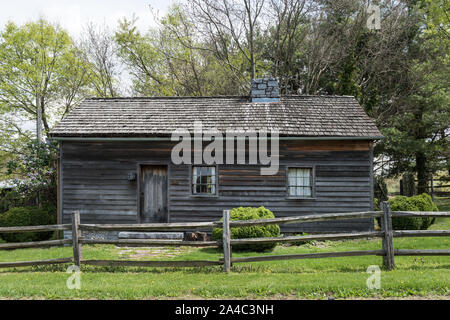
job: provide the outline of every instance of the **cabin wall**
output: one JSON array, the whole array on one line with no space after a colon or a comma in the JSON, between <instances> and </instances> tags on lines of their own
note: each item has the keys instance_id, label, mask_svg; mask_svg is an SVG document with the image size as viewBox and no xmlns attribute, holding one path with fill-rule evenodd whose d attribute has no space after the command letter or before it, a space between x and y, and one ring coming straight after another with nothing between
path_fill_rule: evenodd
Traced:
<instances>
[{"instance_id":1,"label":"cabin wall","mask_svg":"<svg viewBox=\"0 0 450 320\"><path fill-rule=\"evenodd\" d=\"M280 140L280 166L278 174L273 176L260 176L260 165L218 165L218 197L198 197L191 195L190 172L192 168L188 165L173 165L170 161L171 148L175 143L163 141L128 142L124 141L98 142L83 142L67 141L61 142L61 216L63 223L70 223L72 210L80 210L82 223L138 223L138 195L137 180L128 181L128 173L137 173L139 164L169 164L168 200L169 204L169 222L196 221L207 221L221 219L222 210L242 206L264 206L273 211L276 217L280 217L304 214L359 211L371 210L373 206L372 169L372 141L318 141ZM287 178L286 171L288 166L315 166L315 199L307 200L287 199ZM285 232L295 232L373 230L373 219L352 220L286 225L281 228Z\"/></svg>"}]
</instances>

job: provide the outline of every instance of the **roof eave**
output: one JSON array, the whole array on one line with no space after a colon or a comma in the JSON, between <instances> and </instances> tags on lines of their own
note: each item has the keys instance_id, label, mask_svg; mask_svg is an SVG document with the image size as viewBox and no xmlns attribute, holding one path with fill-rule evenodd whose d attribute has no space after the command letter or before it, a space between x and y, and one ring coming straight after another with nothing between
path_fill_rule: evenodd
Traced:
<instances>
[{"instance_id":1,"label":"roof eave","mask_svg":"<svg viewBox=\"0 0 450 320\"><path fill-rule=\"evenodd\" d=\"M50 140L61 141L171 141L171 137L86 137L78 136L80 137L68 136L54 136L49 138ZM383 136L281 136L278 140L380 140L386 138ZM224 137L224 140L227 140L227 137ZM236 137L232 137L233 139Z\"/></svg>"}]
</instances>

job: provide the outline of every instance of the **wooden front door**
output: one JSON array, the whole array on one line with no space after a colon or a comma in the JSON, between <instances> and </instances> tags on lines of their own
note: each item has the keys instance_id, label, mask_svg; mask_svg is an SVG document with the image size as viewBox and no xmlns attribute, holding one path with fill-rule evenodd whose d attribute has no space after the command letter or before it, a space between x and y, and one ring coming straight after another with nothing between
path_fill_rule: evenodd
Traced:
<instances>
[{"instance_id":1,"label":"wooden front door","mask_svg":"<svg viewBox=\"0 0 450 320\"><path fill-rule=\"evenodd\" d=\"M157 223L168 222L168 208L167 189L168 187L167 166L161 165L142 165L140 175L140 222L145 223Z\"/></svg>"}]
</instances>

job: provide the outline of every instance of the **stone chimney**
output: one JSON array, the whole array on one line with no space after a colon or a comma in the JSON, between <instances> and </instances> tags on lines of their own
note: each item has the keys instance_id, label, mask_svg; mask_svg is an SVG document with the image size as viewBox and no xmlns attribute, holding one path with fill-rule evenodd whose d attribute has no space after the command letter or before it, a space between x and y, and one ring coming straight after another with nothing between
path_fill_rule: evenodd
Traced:
<instances>
[{"instance_id":1,"label":"stone chimney","mask_svg":"<svg viewBox=\"0 0 450 320\"><path fill-rule=\"evenodd\" d=\"M252 79L251 84L251 90L250 94L251 102L279 102L280 100L278 84L278 78L265 77L265 78L256 79Z\"/></svg>"}]
</instances>

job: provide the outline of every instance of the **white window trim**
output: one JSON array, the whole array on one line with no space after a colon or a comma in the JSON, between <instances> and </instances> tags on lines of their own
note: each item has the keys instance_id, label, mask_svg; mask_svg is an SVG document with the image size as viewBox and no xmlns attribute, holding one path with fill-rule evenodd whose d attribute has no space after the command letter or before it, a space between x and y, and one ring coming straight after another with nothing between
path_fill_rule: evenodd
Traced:
<instances>
[{"instance_id":1,"label":"white window trim","mask_svg":"<svg viewBox=\"0 0 450 320\"><path fill-rule=\"evenodd\" d=\"M290 166L286 166L286 198L289 199L310 200L314 200L316 196L315 193L315 182L316 178L315 173L315 166L313 165L288 165ZM311 169L311 196L302 196L292 195L290 194L289 175L289 169Z\"/></svg>"},{"instance_id":2,"label":"white window trim","mask_svg":"<svg viewBox=\"0 0 450 320\"><path fill-rule=\"evenodd\" d=\"M190 172L189 176L190 184L190 191L191 197L218 197L219 193L219 188L218 177L219 179L218 165L190 165L189 168ZM214 167L215 169L215 193L194 193L193 169L197 167Z\"/></svg>"}]
</instances>

